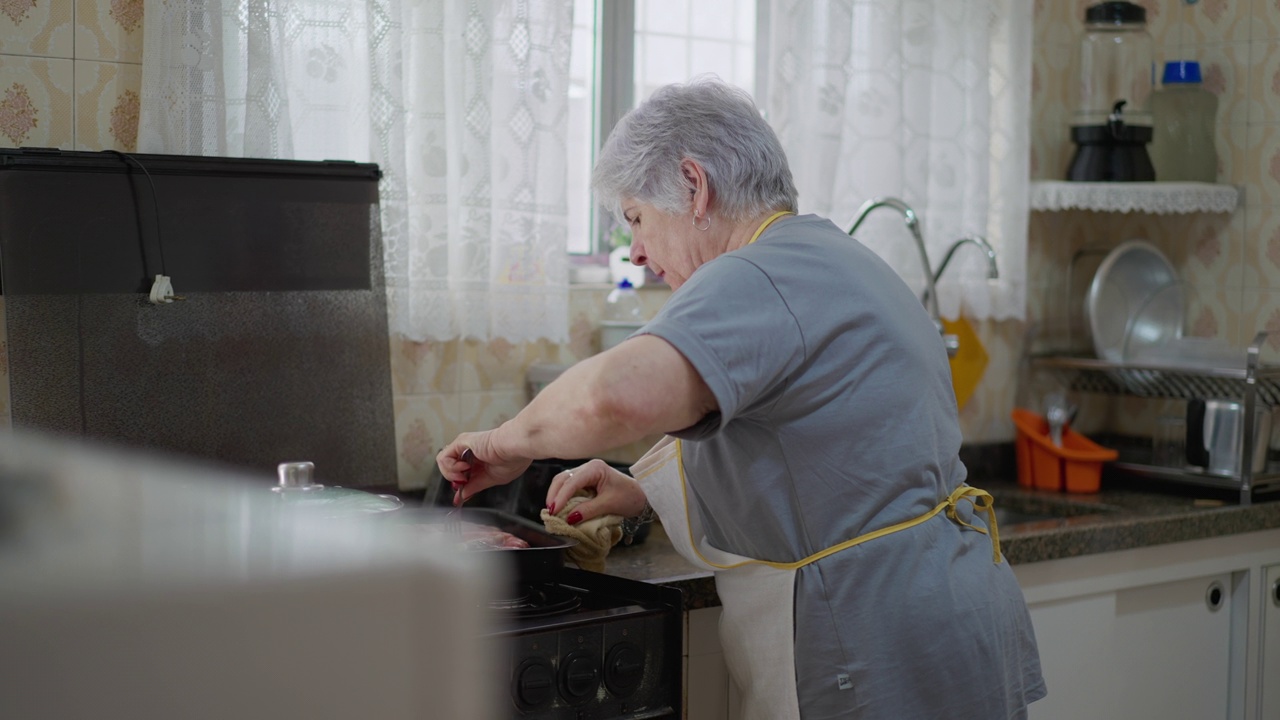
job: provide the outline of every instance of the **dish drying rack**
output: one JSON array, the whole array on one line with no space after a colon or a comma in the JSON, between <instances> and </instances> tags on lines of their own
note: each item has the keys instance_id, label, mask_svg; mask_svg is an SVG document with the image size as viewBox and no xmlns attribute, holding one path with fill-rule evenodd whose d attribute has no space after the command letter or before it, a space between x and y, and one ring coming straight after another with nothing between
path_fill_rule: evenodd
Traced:
<instances>
[{"instance_id":1,"label":"dish drying rack","mask_svg":"<svg viewBox=\"0 0 1280 720\"><path fill-rule=\"evenodd\" d=\"M1050 373L1073 392L1120 395L1149 399L1191 400L1197 398L1221 398L1241 401L1244 405L1241 458L1253 457L1253 428L1255 408L1259 403L1273 409L1280 405L1280 366L1260 363L1260 351L1267 338L1267 332L1258 332L1245 352L1243 367L1195 367L1173 363L1114 363L1092 358L1053 354L1036 355L1029 358L1033 369ZM1141 477L1190 485L1239 491L1241 505L1250 504L1254 493L1280 489L1280 467L1269 462L1264 471L1255 473L1249 462L1242 462L1240 474L1232 476L1214 475L1194 467L1175 468L1134 461L1123 454L1119 460L1112 463L1115 468Z\"/></svg>"}]
</instances>

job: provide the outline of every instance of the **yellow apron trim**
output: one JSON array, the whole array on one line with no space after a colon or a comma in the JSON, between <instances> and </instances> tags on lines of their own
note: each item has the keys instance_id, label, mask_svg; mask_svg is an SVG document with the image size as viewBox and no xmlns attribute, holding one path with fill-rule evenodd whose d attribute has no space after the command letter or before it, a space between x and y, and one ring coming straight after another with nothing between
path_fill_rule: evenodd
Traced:
<instances>
[{"instance_id":1,"label":"yellow apron trim","mask_svg":"<svg viewBox=\"0 0 1280 720\"><path fill-rule=\"evenodd\" d=\"M945 509L948 518L967 528L990 535L993 547L993 563L999 564L1002 558L994 509L994 498L986 491L968 485L962 484L932 510L912 519L858 536L794 562L785 563L751 559L726 565L709 561L698 549L698 542L693 536L691 523L685 523L690 535L690 544L701 560L709 565L722 569L731 569L752 564L759 564L782 570L795 570L848 548L916 526L932 518ZM960 519L956 513L956 505L961 500L968 500L976 511L986 512L990 531ZM682 442L678 440L674 443L677 468L680 476L686 515L689 511L687 487L682 454Z\"/></svg>"},{"instance_id":2,"label":"yellow apron trim","mask_svg":"<svg viewBox=\"0 0 1280 720\"><path fill-rule=\"evenodd\" d=\"M795 214L790 211L779 211L772 215L759 226L747 244L748 245L754 243L763 232L775 221L781 217L788 215Z\"/></svg>"}]
</instances>

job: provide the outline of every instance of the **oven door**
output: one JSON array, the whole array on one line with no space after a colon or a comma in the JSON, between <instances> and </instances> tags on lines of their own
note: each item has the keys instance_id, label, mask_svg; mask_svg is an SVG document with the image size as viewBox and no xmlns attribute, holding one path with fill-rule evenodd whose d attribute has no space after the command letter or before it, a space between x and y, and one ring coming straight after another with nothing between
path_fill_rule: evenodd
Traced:
<instances>
[{"instance_id":1,"label":"oven door","mask_svg":"<svg viewBox=\"0 0 1280 720\"><path fill-rule=\"evenodd\" d=\"M504 660L498 674L508 689L504 717L549 720L679 718L682 714L682 689L683 599L680 590L566 567L552 587L545 588L546 595L557 604L555 608L530 607L523 612L504 611L504 628L493 636L502 643ZM568 594L576 599L566 604Z\"/></svg>"}]
</instances>

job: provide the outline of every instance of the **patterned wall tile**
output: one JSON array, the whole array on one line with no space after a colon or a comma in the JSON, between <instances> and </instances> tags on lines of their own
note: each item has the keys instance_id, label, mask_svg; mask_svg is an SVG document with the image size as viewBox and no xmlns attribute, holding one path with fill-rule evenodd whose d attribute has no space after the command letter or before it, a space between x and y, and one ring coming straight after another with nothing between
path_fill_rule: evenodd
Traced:
<instances>
[{"instance_id":1,"label":"patterned wall tile","mask_svg":"<svg viewBox=\"0 0 1280 720\"><path fill-rule=\"evenodd\" d=\"M1243 158L1237 170L1239 174L1232 178L1232 182L1241 184L1244 188L1244 205L1249 208L1264 205L1280 205L1280 124L1269 123L1265 124L1249 124L1247 132L1247 139Z\"/></svg>"},{"instance_id":2,"label":"patterned wall tile","mask_svg":"<svg viewBox=\"0 0 1280 720\"><path fill-rule=\"evenodd\" d=\"M1167 0L1136 0L1146 11L1146 29L1156 47L1186 42L1185 18L1179 14L1181 2L1172 3ZM1202 2L1237 2L1242 0L1202 0ZM1084 12L1082 8L1077 15L1083 23ZM1093 1L1085 1L1085 7L1097 3Z\"/></svg>"},{"instance_id":3,"label":"patterned wall tile","mask_svg":"<svg viewBox=\"0 0 1280 720\"><path fill-rule=\"evenodd\" d=\"M1200 285L1231 286L1238 287L1242 281L1242 266L1246 252L1244 233L1245 214L1242 210L1232 214L1200 214L1167 216L1169 221L1161 235L1173 241L1162 246L1184 282Z\"/></svg>"},{"instance_id":4,"label":"patterned wall tile","mask_svg":"<svg viewBox=\"0 0 1280 720\"><path fill-rule=\"evenodd\" d=\"M395 419L398 483L401 489L419 489L425 487L429 479L436 477L435 455L461 432L467 429L475 429L459 422L461 400L458 394L433 395L395 398L393 404Z\"/></svg>"},{"instance_id":5,"label":"patterned wall tile","mask_svg":"<svg viewBox=\"0 0 1280 720\"><path fill-rule=\"evenodd\" d=\"M390 338L390 352L393 393L397 396L448 393L457 392L459 341L428 341L418 342L410 340L399 334L393 333Z\"/></svg>"},{"instance_id":6,"label":"patterned wall tile","mask_svg":"<svg viewBox=\"0 0 1280 720\"><path fill-rule=\"evenodd\" d=\"M1219 125L1216 132L1216 145L1218 165L1217 179L1221 183L1239 184L1238 178L1244 173L1243 167L1247 146L1249 127L1245 124L1234 123L1226 126Z\"/></svg>"},{"instance_id":7,"label":"patterned wall tile","mask_svg":"<svg viewBox=\"0 0 1280 720\"><path fill-rule=\"evenodd\" d=\"M541 356L537 343L512 343L503 339L484 341L466 339L459 347L459 371L457 389L464 393L504 391L523 391L525 382L524 375L529 365L550 360Z\"/></svg>"},{"instance_id":8,"label":"patterned wall tile","mask_svg":"<svg viewBox=\"0 0 1280 720\"><path fill-rule=\"evenodd\" d=\"M75 55L76 59L135 63L142 63L143 29L143 0L75 0Z\"/></svg>"},{"instance_id":9,"label":"patterned wall tile","mask_svg":"<svg viewBox=\"0 0 1280 720\"><path fill-rule=\"evenodd\" d=\"M1263 362L1275 364L1280 362L1280 291L1245 289L1240 296L1241 310L1237 334L1233 339L1237 345L1246 346L1251 343L1257 332L1262 331L1267 332L1266 340L1262 347L1260 357Z\"/></svg>"},{"instance_id":10,"label":"patterned wall tile","mask_svg":"<svg viewBox=\"0 0 1280 720\"><path fill-rule=\"evenodd\" d=\"M75 60L76 99L75 104L75 145L78 150L96 151L110 149L128 152L136 152L140 109L141 81L141 65Z\"/></svg>"},{"instance_id":11,"label":"patterned wall tile","mask_svg":"<svg viewBox=\"0 0 1280 720\"><path fill-rule=\"evenodd\" d=\"M52 147L72 150L74 136L72 117L73 107L74 77L72 60L0 56L0 147Z\"/></svg>"},{"instance_id":12,"label":"patterned wall tile","mask_svg":"<svg viewBox=\"0 0 1280 720\"><path fill-rule=\"evenodd\" d=\"M1248 87L1248 120L1254 123L1280 121L1280 39L1264 41L1257 41L1250 44L1250 60L1251 74Z\"/></svg>"},{"instance_id":13,"label":"patterned wall tile","mask_svg":"<svg viewBox=\"0 0 1280 720\"><path fill-rule=\"evenodd\" d=\"M1216 123L1218 129L1245 123L1254 105L1255 88L1252 80L1257 73L1253 69L1253 44L1246 42L1209 45L1184 46L1178 54L1165 60L1192 60L1200 62L1203 88L1213 93L1218 99ZM1157 76L1163 76L1163 63L1157 63Z\"/></svg>"},{"instance_id":14,"label":"patterned wall tile","mask_svg":"<svg viewBox=\"0 0 1280 720\"><path fill-rule=\"evenodd\" d=\"M516 391L488 391L460 393L456 422L459 432L481 431L496 428L517 415L527 404L525 392L521 389ZM453 436L445 438L445 442L452 440Z\"/></svg>"},{"instance_id":15,"label":"patterned wall tile","mask_svg":"<svg viewBox=\"0 0 1280 720\"><path fill-rule=\"evenodd\" d=\"M1280 206L1252 206L1247 209L1247 230L1243 233L1245 250L1241 273L1240 284L1248 288L1280 290Z\"/></svg>"},{"instance_id":16,"label":"patterned wall tile","mask_svg":"<svg viewBox=\"0 0 1280 720\"><path fill-rule=\"evenodd\" d=\"M1224 43L1245 42L1249 40L1251 31L1250 14L1254 0L1199 0L1193 4L1178 2L1176 11L1167 13L1180 28L1182 44L1199 45L1210 43Z\"/></svg>"},{"instance_id":17,"label":"patterned wall tile","mask_svg":"<svg viewBox=\"0 0 1280 720\"><path fill-rule=\"evenodd\" d=\"M0 54L69 58L73 57L74 0L0 0Z\"/></svg>"},{"instance_id":18,"label":"patterned wall tile","mask_svg":"<svg viewBox=\"0 0 1280 720\"><path fill-rule=\"evenodd\" d=\"M1280 5L1270 0L1254 0L1251 5L1250 14L1250 31L1249 36L1251 40L1269 40L1280 39Z\"/></svg>"},{"instance_id":19,"label":"patterned wall tile","mask_svg":"<svg viewBox=\"0 0 1280 720\"><path fill-rule=\"evenodd\" d=\"M1226 288L1210 285L1185 285L1186 308L1184 334L1191 337L1216 339L1231 343L1238 343L1242 330L1252 320L1242 316L1242 298L1243 292L1241 288Z\"/></svg>"}]
</instances>

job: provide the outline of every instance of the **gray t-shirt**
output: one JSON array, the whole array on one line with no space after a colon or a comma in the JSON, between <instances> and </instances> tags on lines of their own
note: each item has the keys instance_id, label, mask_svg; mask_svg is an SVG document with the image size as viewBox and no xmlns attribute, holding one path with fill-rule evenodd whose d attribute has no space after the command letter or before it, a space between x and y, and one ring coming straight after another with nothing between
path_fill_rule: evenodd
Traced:
<instances>
[{"instance_id":1,"label":"gray t-shirt","mask_svg":"<svg viewBox=\"0 0 1280 720\"><path fill-rule=\"evenodd\" d=\"M919 516L933 508L967 477L958 455L961 439L946 353L939 333L918 298L882 259L824 218L809 216L779 218L755 243L702 265L640 332L665 338L692 363L718 400L719 411L675 435L684 439L684 466L711 544L727 552L770 561L792 562L857 536ZM1044 693L1026 604L1006 563L993 564L989 539L937 517L923 525L843 551L799 570L796 588L797 682L805 717L924 717L929 716L1018 717L1019 708ZM853 691L837 690L836 675L852 674ZM963 663L997 660L999 669L989 676L987 666L964 667ZM977 714L945 715L957 700ZM935 604L958 592L966 599L949 607ZM935 658L925 648L948 649ZM935 673L927 682L918 672Z\"/></svg>"}]
</instances>

